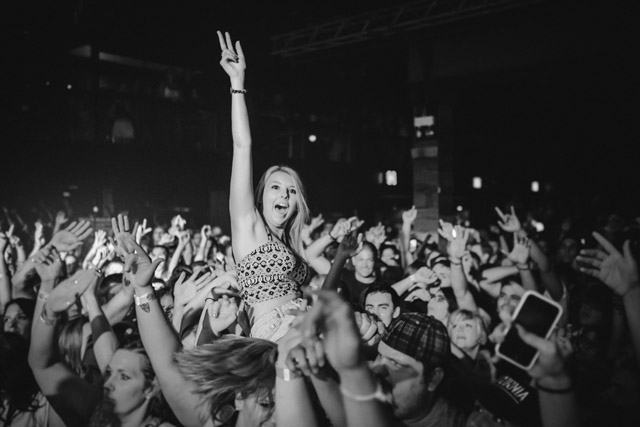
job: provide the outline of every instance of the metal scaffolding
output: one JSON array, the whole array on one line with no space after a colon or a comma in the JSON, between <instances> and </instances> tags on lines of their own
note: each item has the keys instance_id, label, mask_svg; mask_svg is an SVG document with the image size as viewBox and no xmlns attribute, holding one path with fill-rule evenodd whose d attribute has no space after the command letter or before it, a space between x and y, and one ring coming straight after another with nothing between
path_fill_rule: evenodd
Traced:
<instances>
[{"instance_id":1,"label":"metal scaffolding","mask_svg":"<svg viewBox=\"0 0 640 427\"><path fill-rule=\"evenodd\" d=\"M272 55L291 56L374 39L420 29L490 14L541 2L546 0L422 0L390 7L318 24L272 37Z\"/></svg>"}]
</instances>

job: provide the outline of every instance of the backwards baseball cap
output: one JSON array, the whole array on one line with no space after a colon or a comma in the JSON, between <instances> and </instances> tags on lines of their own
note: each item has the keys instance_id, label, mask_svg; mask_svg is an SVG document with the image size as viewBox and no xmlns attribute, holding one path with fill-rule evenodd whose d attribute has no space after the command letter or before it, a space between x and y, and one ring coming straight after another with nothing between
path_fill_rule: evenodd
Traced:
<instances>
[{"instance_id":1,"label":"backwards baseball cap","mask_svg":"<svg viewBox=\"0 0 640 427\"><path fill-rule=\"evenodd\" d=\"M403 313L397 318L393 320L386 332L382 337L382 341L388 346L421 362L427 367L432 367L441 366L447 363L450 353L450 339L446 328L442 323L431 316L421 313Z\"/></svg>"}]
</instances>

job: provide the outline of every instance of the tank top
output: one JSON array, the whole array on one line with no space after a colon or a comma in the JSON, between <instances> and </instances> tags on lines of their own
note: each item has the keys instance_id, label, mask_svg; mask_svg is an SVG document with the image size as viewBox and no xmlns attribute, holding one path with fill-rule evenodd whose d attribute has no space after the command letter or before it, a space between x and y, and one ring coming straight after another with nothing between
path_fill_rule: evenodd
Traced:
<instances>
[{"instance_id":1,"label":"tank top","mask_svg":"<svg viewBox=\"0 0 640 427\"><path fill-rule=\"evenodd\" d=\"M266 227L268 241L255 249L236 263L237 280L240 287L240 294L246 304L251 305L289 295L297 297L301 296L300 286L304 283L308 272L308 267L305 261L300 259L285 245L273 237L268 227Z\"/></svg>"}]
</instances>

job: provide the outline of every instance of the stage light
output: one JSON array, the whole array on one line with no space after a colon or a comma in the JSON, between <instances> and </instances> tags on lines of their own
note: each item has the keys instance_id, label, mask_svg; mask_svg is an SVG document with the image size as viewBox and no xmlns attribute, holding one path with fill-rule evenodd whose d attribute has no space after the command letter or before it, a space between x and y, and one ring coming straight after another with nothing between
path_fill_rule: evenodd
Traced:
<instances>
[{"instance_id":1,"label":"stage light","mask_svg":"<svg viewBox=\"0 0 640 427\"><path fill-rule=\"evenodd\" d=\"M314 134L310 134L308 138L309 142L313 143L317 141L317 136Z\"/></svg>"},{"instance_id":2,"label":"stage light","mask_svg":"<svg viewBox=\"0 0 640 427\"><path fill-rule=\"evenodd\" d=\"M482 178L480 177L473 177L472 182L472 187L475 189L481 189L482 187Z\"/></svg>"},{"instance_id":3,"label":"stage light","mask_svg":"<svg viewBox=\"0 0 640 427\"><path fill-rule=\"evenodd\" d=\"M540 186L538 181L532 181L531 184L531 191L535 193L539 192Z\"/></svg>"},{"instance_id":4,"label":"stage light","mask_svg":"<svg viewBox=\"0 0 640 427\"><path fill-rule=\"evenodd\" d=\"M68 84L67 87L68 90L71 90L72 89L72 85L70 84Z\"/></svg>"},{"instance_id":5,"label":"stage light","mask_svg":"<svg viewBox=\"0 0 640 427\"><path fill-rule=\"evenodd\" d=\"M463 211L463 207L460 205L458 205L456 209L458 212L462 212Z\"/></svg>"},{"instance_id":6,"label":"stage light","mask_svg":"<svg viewBox=\"0 0 640 427\"><path fill-rule=\"evenodd\" d=\"M385 182L387 186L397 186L397 172L394 170L387 170L385 173Z\"/></svg>"}]
</instances>

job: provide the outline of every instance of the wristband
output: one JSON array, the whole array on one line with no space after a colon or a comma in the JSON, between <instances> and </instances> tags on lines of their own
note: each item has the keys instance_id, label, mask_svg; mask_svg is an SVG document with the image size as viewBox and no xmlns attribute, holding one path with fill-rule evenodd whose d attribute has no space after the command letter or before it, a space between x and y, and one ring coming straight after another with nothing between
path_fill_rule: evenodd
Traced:
<instances>
[{"instance_id":1,"label":"wristband","mask_svg":"<svg viewBox=\"0 0 640 427\"><path fill-rule=\"evenodd\" d=\"M247 93L246 89L235 89L232 87L230 87L230 94L245 94Z\"/></svg>"},{"instance_id":2,"label":"wristband","mask_svg":"<svg viewBox=\"0 0 640 427\"><path fill-rule=\"evenodd\" d=\"M555 389L549 388L542 386L536 381L535 383L535 387L539 390L547 393L554 394L567 394L572 392L574 388L573 389L573 385L569 385L568 387L560 389Z\"/></svg>"},{"instance_id":3,"label":"wristband","mask_svg":"<svg viewBox=\"0 0 640 427\"><path fill-rule=\"evenodd\" d=\"M47 304L43 305L41 313L39 318L42 323L49 326L52 326L56 324L58 319L57 317L53 318L48 317L46 310L46 305Z\"/></svg>"},{"instance_id":4,"label":"wristband","mask_svg":"<svg viewBox=\"0 0 640 427\"><path fill-rule=\"evenodd\" d=\"M450 264L453 265L461 265L461 260L459 259L456 260L456 258L450 258L449 261L450 259Z\"/></svg>"},{"instance_id":5,"label":"wristband","mask_svg":"<svg viewBox=\"0 0 640 427\"><path fill-rule=\"evenodd\" d=\"M336 239L338 238L335 238L332 234L331 236L331 232L328 233L328 234L330 238L334 241L338 240Z\"/></svg>"},{"instance_id":6,"label":"wristband","mask_svg":"<svg viewBox=\"0 0 640 427\"><path fill-rule=\"evenodd\" d=\"M363 395L355 394L348 391L340 384L340 389L341 393L344 397L357 402L365 402L373 400L377 400L384 403L389 403L389 398L384 392L380 383L377 383L376 389L374 393Z\"/></svg>"},{"instance_id":7,"label":"wristband","mask_svg":"<svg viewBox=\"0 0 640 427\"><path fill-rule=\"evenodd\" d=\"M143 311L147 313L150 311L150 307L149 302L156 300L156 296L154 291L153 290L150 292L148 292L140 296L136 295L134 295L134 300L136 305L140 307Z\"/></svg>"},{"instance_id":8,"label":"wristband","mask_svg":"<svg viewBox=\"0 0 640 427\"><path fill-rule=\"evenodd\" d=\"M294 379L302 378L302 374L295 371L293 371L287 368L282 368L278 366L276 366L276 373L277 377L287 382L291 381Z\"/></svg>"},{"instance_id":9,"label":"wristband","mask_svg":"<svg viewBox=\"0 0 640 427\"><path fill-rule=\"evenodd\" d=\"M517 269L521 271L525 271L530 269L528 265L529 264L524 264L524 266L523 266L520 264L516 264Z\"/></svg>"}]
</instances>

